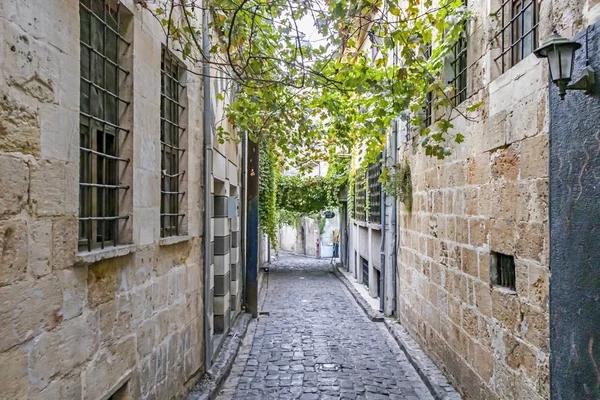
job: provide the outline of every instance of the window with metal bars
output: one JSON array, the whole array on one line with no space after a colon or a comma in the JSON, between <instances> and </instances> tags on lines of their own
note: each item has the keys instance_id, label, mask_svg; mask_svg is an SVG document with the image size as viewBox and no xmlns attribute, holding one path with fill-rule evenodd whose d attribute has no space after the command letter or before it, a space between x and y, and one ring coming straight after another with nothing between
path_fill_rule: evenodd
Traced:
<instances>
[{"instance_id":1,"label":"window with metal bars","mask_svg":"<svg viewBox=\"0 0 600 400\"><path fill-rule=\"evenodd\" d=\"M365 176L365 172L360 170L356 172L355 193L354 199L355 205L355 211L354 216L355 220L366 222L366 195Z\"/></svg>"},{"instance_id":2,"label":"window with metal bars","mask_svg":"<svg viewBox=\"0 0 600 400\"><path fill-rule=\"evenodd\" d=\"M367 182L369 190L369 204L368 221L371 223L381 224L381 183L379 180L381 173L381 155L380 160L375 163L369 165L367 171Z\"/></svg>"},{"instance_id":3,"label":"window with metal bars","mask_svg":"<svg viewBox=\"0 0 600 400\"><path fill-rule=\"evenodd\" d=\"M185 194L182 183L185 170L181 168L184 151L182 136L186 129L180 123L182 113L185 109L183 93L186 87L182 84L184 76L184 69L179 62L167 49L163 48L162 52L161 73L162 77L161 86L161 206L160 218L161 224L161 237L175 236L185 233L182 229L182 220L185 216L182 204L182 200Z\"/></svg>"},{"instance_id":4,"label":"window with metal bars","mask_svg":"<svg viewBox=\"0 0 600 400\"><path fill-rule=\"evenodd\" d=\"M501 28L494 38L500 42L500 54L494 59L499 63L502 74L528 55L533 52L537 43L537 31L538 21L537 0L503 0L499 10L495 13L501 21Z\"/></svg>"},{"instance_id":5,"label":"window with metal bars","mask_svg":"<svg viewBox=\"0 0 600 400\"><path fill-rule=\"evenodd\" d=\"M369 270L368 261L362 257L360 257L361 262L362 276L362 283L367 287L369 287Z\"/></svg>"},{"instance_id":6,"label":"window with metal bars","mask_svg":"<svg viewBox=\"0 0 600 400\"><path fill-rule=\"evenodd\" d=\"M493 285L504 287L514 290L516 289L516 277L514 256L502 254L496 252L492 252L491 257L491 277Z\"/></svg>"},{"instance_id":7,"label":"window with metal bars","mask_svg":"<svg viewBox=\"0 0 600 400\"><path fill-rule=\"evenodd\" d=\"M80 167L79 246L81 250L90 250L107 246L113 246L119 243L120 222L129 216L120 214L119 203L120 193L130 187L121 184L120 180L123 164L128 164L130 160L121 156L123 138L130 131L119 124L121 111L131 103L120 96L120 82L129 76L129 72L120 63L120 56L124 48L131 46L122 33L121 13L118 2L115 8L111 7L103 0L80 0L80 104Z\"/></svg>"},{"instance_id":8,"label":"window with metal bars","mask_svg":"<svg viewBox=\"0 0 600 400\"><path fill-rule=\"evenodd\" d=\"M467 96L467 40L466 25L465 29L458 40L454 45L452 50L453 58L450 64L451 64L453 76L449 84L454 87L454 93L451 99L453 104L456 106L466 100Z\"/></svg>"},{"instance_id":9,"label":"window with metal bars","mask_svg":"<svg viewBox=\"0 0 600 400\"><path fill-rule=\"evenodd\" d=\"M431 125L433 121L432 120L432 115L433 95L431 91L428 91L425 98L425 103L422 109L423 115L423 122L426 127ZM430 43L425 46L424 52L424 56L427 60L431 57L432 53L432 44Z\"/></svg>"}]
</instances>

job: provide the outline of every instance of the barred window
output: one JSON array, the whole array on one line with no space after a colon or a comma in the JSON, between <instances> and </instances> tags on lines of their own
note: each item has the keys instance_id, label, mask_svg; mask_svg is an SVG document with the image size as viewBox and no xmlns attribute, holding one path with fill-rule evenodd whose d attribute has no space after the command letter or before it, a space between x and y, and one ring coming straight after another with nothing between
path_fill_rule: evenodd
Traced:
<instances>
[{"instance_id":1,"label":"barred window","mask_svg":"<svg viewBox=\"0 0 600 400\"><path fill-rule=\"evenodd\" d=\"M423 115L423 122L426 127L432 125L432 111L433 95L431 91L428 91L425 99L425 103L422 109ZM432 53L432 44L430 43L425 46L424 52L424 56L427 60L431 57Z\"/></svg>"},{"instance_id":2,"label":"barred window","mask_svg":"<svg viewBox=\"0 0 600 400\"><path fill-rule=\"evenodd\" d=\"M453 52L453 59L451 63L453 77L449 84L454 87L454 93L451 99L453 104L456 106L466 100L467 94L467 40L466 25L465 30L462 32L460 37L453 47L452 54Z\"/></svg>"},{"instance_id":3,"label":"barred window","mask_svg":"<svg viewBox=\"0 0 600 400\"><path fill-rule=\"evenodd\" d=\"M491 257L491 279L494 286L505 287L512 290L516 290L516 277L514 256L502 254L496 252L492 252Z\"/></svg>"},{"instance_id":4,"label":"barred window","mask_svg":"<svg viewBox=\"0 0 600 400\"><path fill-rule=\"evenodd\" d=\"M495 37L500 43L500 54L495 60L500 63L500 68L502 73L511 68L528 55L533 52L537 43L537 28L538 24L537 7L537 2L534 0L503 0L500 9L496 12L497 17L501 19L501 30L497 33Z\"/></svg>"},{"instance_id":5,"label":"barred window","mask_svg":"<svg viewBox=\"0 0 600 400\"><path fill-rule=\"evenodd\" d=\"M182 201L185 194L182 183L185 172L181 167L183 163L182 158L185 151L181 138L186 129L180 125L181 115L185 108L181 101L186 96L181 96L186 87L182 84L184 69L168 50L163 48L162 52L161 71L162 78L161 85L161 197L160 219L161 223L161 237L177 236L184 233L182 227L182 220L185 215L183 212Z\"/></svg>"},{"instance_id":6,"label":"barred window","mask_svg":"<svg viewBox=\"0 0 600 400\"><path fill-rule=\"evenodd\" d=\"M354 216L356 220L361 221L366 221L366 195L365 176L365 172L360 170L356 172L355 192L355 196L354 200L355 204L355 211Z\"/></svg>"},{"instance_id":7,"label":"barred window","mask_svg":"<svg viewBox=\"0 0 600 400\"><path fill-rule=\"evenodd\" d=\"M131 45L123 36L118 2L115 8L109 7L104 0L80 0L80 45L81 49L80 102L80 167L79 246L81 250L89 250L119 244L120 223L129 216L120 214L119 205L120 193L130 188L120 182L122 168L129 160L121 156L123 137L130 131L119 124L122 107L128 106L130 102L120 97L120 81L130 73L120 63L120 54L123 47Z\"/></svg>"},{"instance_id":8,"label":"barred window","mask_svg":"<svg viewBox=\"0 0 600 400\"><path fill-rule=\"evenodd\" d=\"M369 222L379 224L381 223L381 183L379 180L381 173L382 162L381 164L381 157L376 163L370 164L367 170L367 178L369 190L369 209L368 218Z\"/></svg>"}]
</instances>

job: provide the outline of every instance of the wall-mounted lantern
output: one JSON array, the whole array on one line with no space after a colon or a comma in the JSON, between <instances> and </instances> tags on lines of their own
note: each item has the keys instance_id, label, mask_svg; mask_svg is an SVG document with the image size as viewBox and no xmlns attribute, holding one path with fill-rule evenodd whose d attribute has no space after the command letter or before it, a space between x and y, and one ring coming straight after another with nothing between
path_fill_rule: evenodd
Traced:
<instances>
[{"instance_id":1,"label":"wall-mounted lantern","mask_svg":"<svg viewBox=\"0 0 600 400\"><path fill-rule=\"evenodd\" d=\"M539 48L534 51L535 55L539 58L548 58L548 62L552 81L558 86L561 99L564 99L567 90L583 90L590 95L593 91L595 80L595 74L593 68L589 65L585 68L583 77L570 85L569 84L572 78L573 69L574 65L575 53L582 45L562 37L555 32Z\"/></svg>"}]
</instances>

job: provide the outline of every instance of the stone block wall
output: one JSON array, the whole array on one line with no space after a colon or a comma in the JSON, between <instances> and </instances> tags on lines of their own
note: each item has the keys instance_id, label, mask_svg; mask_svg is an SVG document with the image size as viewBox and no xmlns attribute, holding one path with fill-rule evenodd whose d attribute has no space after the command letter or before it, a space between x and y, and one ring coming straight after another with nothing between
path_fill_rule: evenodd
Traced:
<instances>
[{"instance_id":1,"label":"stone block wall","mask_svg":"<svg viewBox=\"0 0 600 400\"><path fill-rule=\"evenodd\" d=\"M502 74L496 62L498 43L493 38L498 29L497 23L491 15L501 5L496 0L468 3L477 18L469 25L468 66L468 98L458 109L483 100L482 108L468 120L458 116L452 120L456 130L465 136L464 144L451 144L452 155L441 161L426 157L417 144L418 137L399 147L399 160L411 166L413 187L413 210L409 213L401 203L398 208L397 312L402 323L468 399L549 399L549 331L548 298L549 283L548 138L549 127L547 62L530 55ZM556 25L560 34L568 37L598 17L599 6L592 1L541 0L539 4L539 37L544 40ZM492 284L494 252L514 256L517 287L513 290Z\"/></svg>"},{"instance_id":2,"label":"stone block wall","mask_svg":"<svg viewBox=\"0 0 600 400\"><path fill-rule=\"evenodd\" d=\"M303 253L303 245L301 235L301 228L299 222L297 226L282 225L278 232L278 243L281 250L297 253Z\"/></svg>"},{"instance_id":3,"label":"stone block wall","mask_svg":"<svg viewBox=\"0 0 600 400\"><path fill-rule=\"evenodd\" d=\"M130 205L124 244L84 253L78 251L80 52L79 0L12 0L0 2L0 179L0 363L0 399L99 399L118 390L131 398L182 398L203 372L202 201L202 79L189 72L185 77L187 108L186 117L187 153L185 171L187 190L184 199L186 235L160 239L160 139L161 47L165 38L159 23L134 0L121 0L121 8L127 17L127 38L132 43L124 55L131 68L124 91L131 104L125 121L131 131L125 140L132 159L125 169L131 184L125 196Z\"/></svg>"},{"instance_id":4,"label":"stone block wall","mask_svg":"<svg viewBox=\"0 0 600 400\"><path fill-rule=\"evenodd\" d=\"M210 331L213 350L218 350L222 342L238 314L241 312L242 300L242 271L240 257L241 233L241 184L242 180L241 171L242 159L241 146L232 140L221 143L215 129L213 133L212 194L213 199L211 229L212 253L211 289L210 320L212 324ZM222 72L213 69L212 75L216 77L222 76L223 79L216 78L211 80L212 107L214 124L222 126L235 139L236 134L231 123L225 116L225 102L230 99L229 85ZM234 200L237 205L236 210L229 210L230 202ZM217 94L222 94L226 100L222 101L217 99Z\"/></svg>"}]
</instances>

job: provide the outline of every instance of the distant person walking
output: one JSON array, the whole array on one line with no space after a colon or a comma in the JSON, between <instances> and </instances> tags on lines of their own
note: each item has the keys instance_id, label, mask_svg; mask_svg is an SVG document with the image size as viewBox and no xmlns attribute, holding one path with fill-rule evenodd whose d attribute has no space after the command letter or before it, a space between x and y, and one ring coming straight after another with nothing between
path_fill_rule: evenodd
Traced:
<instances>
[{"instance_id":1,"label":"distant person walking","mask_svg":"<svg viewBox=\"0 0 600 400\"><path fill-rule=\"evenodd\" d=\"M339 235L339 231L335 230L333 232L333 258L338 258L339 256L339 242L340 238Z\"/></svg>"}]
</instances>

